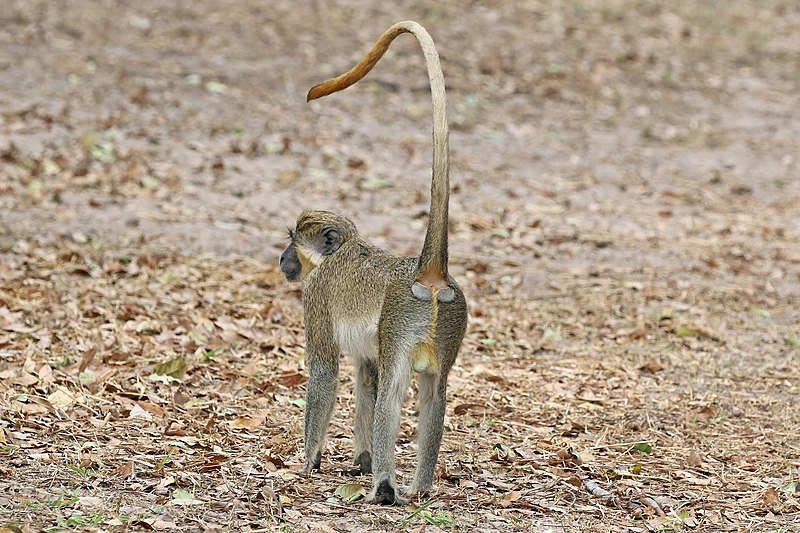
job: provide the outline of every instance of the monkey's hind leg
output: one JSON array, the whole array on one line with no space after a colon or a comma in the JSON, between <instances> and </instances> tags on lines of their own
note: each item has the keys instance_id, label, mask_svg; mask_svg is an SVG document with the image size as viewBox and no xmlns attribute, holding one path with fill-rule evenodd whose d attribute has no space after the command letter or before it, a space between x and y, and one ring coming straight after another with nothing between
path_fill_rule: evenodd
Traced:
<instances>
[{"instance_id":1,"label":"monkey's hind leg","mask_svg":"<svg viewBox=\"0 0 800 533\"><path fill-rule=\"evenodd\" d=\"M417 445L418 449L417 458L417 465L412 485L406 489L407 494L412 495L431 489L442 437L446 403L446 388L447 374L445 371L444 375L424 373L418 375L418 401L419 415Z\"/></svg>"},{"instance_id":2,"label":"monkey's hind leg","mask_svg":"<svg viewBox=\"0 0 800 533\"><path fill-rule=\"evenodd\" d=\"M374 415L372 458L373 476L373 487L366 500L376 503L392 505L405 505L409 501L400 495L395 474L395 446L400 425L402 404L410 383L410 358L407 350L403 351L396 346L382 346L379 374L378 392Z\"/></svg>"},{"instance_id":3,"label":"monkey's hind leg","mask_svg":"<svg viewBox=\"0 0 800 533\"><path fill-rule=\"evenodd\" d=\"M374 412L377 396L378 372L375 360L363 359L357 363L356 376L355 399L354 458L355 473L367 474L372 472L372 455Z\"/></svg>"},{"instance_id":4,"label":"monkey's hind leg","mask_svg":"<svg viewBox=\"0 0 800 533\"><path fill-rule=\"evenodd\" d=\"M338 357L330 357L321 354L308 343L307 348L307 355L309 378L307 389L305 412L304 441L304 454L305 458L304 471L309 472L320 469L321 457L324 446L327 429L335 403L338 380Z\"/></svg>"}]
</instances>

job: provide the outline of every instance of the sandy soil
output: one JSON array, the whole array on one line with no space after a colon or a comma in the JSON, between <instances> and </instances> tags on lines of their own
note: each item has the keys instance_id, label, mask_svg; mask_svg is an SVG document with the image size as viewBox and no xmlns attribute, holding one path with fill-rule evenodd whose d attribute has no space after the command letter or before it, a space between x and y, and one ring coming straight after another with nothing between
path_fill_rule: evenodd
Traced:
<instances>
[{"instance_id":1,"label":"sandy soil","mask_svg":"<svg viewBox=\"0 0 800 533\"><path fill-rule=\"evenodd\" d=\"M637 531L670 529L795 531L799 527L800 231L800 7L791 1L671 2L600 1L438 2L214 2L5 0L0 21L0 529L161 530L468 530ZM423 22L438 44L447 81L452 132L451 262L470 299L471 327L450 385L450 404L437 491L407 509L382 509L334 496L337 487L369 480L348 477L352 379L345 371L326 464L318 476L298 476L304 373L300 294L274 271L288 225L305 208L324 208L350 216L369 240L399 253L417 253L427 215L430 155L429 93L421 55L411 38L400 39L365 81L344 93L306 105L308 87L351 66L386 27L403 18ZM414 406L410 400L398 447L402 476L413 469ZM184 361L178 380L148 378L167 360Z\"/></svg>"}]
</instances>

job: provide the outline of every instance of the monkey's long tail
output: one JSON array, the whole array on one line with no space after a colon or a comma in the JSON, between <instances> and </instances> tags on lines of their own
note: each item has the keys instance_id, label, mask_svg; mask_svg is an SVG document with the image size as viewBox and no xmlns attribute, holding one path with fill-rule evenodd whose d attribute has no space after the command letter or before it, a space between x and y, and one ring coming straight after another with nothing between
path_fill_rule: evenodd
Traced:
<instances>
[{"instance_id":1,"label":"monkey's long tail","mask_svg":"<svg viewBox=\"0 0 800 533\"><path fill-rule=\"evenodd\" d=\"M339 76L316 85L308 91L307 102L347 88L360 80L370 71L386 52L394 39L402 33L411 33L418 41L425 57L431 89L433 114L433 160L430 217L423 248L418 263L417 282L430 290L448 288L448 217L449 195L449 132L448 128L444 79L438 54L432 39L426 30L416 22L404 21L395 24L384 33L369 52L349 71Z\"/></svg>"}]
</instances>

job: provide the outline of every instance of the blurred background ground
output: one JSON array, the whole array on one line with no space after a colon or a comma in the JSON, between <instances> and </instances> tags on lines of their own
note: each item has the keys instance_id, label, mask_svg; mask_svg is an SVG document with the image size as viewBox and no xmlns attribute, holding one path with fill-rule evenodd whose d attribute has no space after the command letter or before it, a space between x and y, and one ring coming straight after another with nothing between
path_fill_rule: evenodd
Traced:
<instances>
[{"instance_id":1,"label":"blurred background ground","mask_svg":"<svg viewBox=\"0 0 800 533\"><path fill-rule=\"evenodd\" d=\"M671 2L596 1L440 2L159 2L5 0L0 21L0 525L19 529L272 531L437 530L645 531L650 530L794 531L798 528L800 304L800 6L791 1ZM425 24L439 47L447 81L452 132L451 262L471 301L471 327L450 383L450 402L436 493L405 509L383 509L334 495L342 484L370 482L349 476L352 377L345 371L322 473L299 477L304 380L300 294L274 270L287 227L304 207L334 210L352 217L365 237L398 253L417 253L426 222L430 157L429 93L421 55L412 39L401 38L364 83L311 105L303 101L308 86L350 67L388 25L404 18ZM400 477L413 472L414 406L409 400L398 444Z\"/></svg>"}]
</instances>

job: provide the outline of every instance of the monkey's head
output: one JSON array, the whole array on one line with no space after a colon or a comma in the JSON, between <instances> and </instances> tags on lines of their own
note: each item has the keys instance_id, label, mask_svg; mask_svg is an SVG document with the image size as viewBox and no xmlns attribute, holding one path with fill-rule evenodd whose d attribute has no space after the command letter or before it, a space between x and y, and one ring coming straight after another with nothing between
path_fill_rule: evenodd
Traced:
<instances>
[{"instance_id":1,"label":"monkey's head","mask_svg":"<svg viewBox=\"0 0 800 533\"><path fill-rule=\"evenodd\" d=\"M288 281L302 281L329 256L334 253L348 240L358 236L355 226L349 219L327 211L305 211L298 218L294 229L289 230L290 243L280 256L280 267Z\"/></svg>"}]
</instances>

